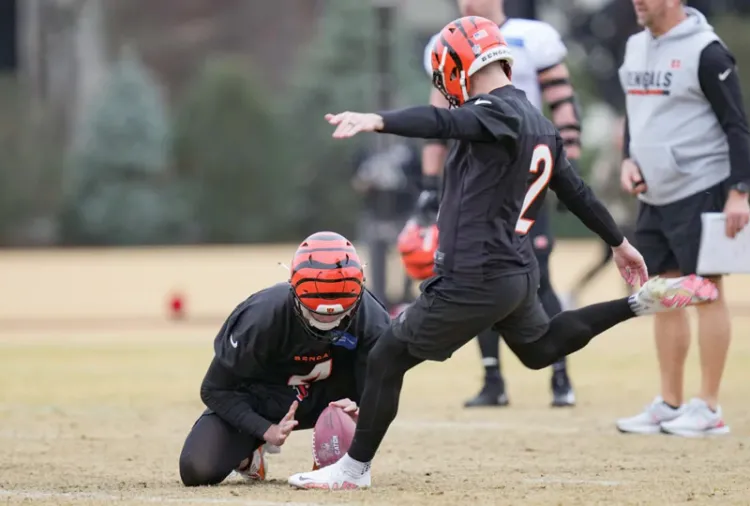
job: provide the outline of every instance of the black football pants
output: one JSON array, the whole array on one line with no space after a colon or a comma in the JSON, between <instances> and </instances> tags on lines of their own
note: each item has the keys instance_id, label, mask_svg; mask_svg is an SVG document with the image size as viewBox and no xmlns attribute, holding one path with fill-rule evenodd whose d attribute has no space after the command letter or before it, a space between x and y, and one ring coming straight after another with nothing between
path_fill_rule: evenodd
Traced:
<instances>
[{"instance_id":1,"label":"black football pants","mask_svg":"<svg viewBox=\"0 0 750 506\"><path fill-rule=\"evenodd\" d=\"M559 359L584 347L598 334L634 316L627 298L611 301L561 313L549 320L537 298L538 272L534 272L471 283L438 275L422 284L422 292L414 303L404 311L378 341L368 357L367 374L355 436L348 455L362 463L372 460L389 426L397 414L399 399L405 373L424 360L445 360L483 329L493 326L502 333L509 347L525 366L534 369L548 367Z\"/></svg>"}]
</instances>

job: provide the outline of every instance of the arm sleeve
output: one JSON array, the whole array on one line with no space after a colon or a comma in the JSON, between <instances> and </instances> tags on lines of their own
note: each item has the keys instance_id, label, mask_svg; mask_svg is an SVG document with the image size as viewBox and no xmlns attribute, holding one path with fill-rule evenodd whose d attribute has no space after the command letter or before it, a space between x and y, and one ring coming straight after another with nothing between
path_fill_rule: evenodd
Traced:
<instances>
[{"instance_id":1,"label":"arm sleeve","mask_svg":"<svg viewBox=\"0 0 750 506\"><path fill-rule=\"evenodd\" d=\"M244 391L241 386L267 374L267 364L271 363L272 357L275 351L272 336L278 335L279 331L273 328L274 321L280 321L276 300L273 297L269 299L261 292L252 296L235 309L221 328L214 342L215 355L201 386L201 398L207 406L232 425L242 431L261 438L272 423L259 415L253 409L252 396Z\"/></svg>"},{"instance_id":2,"label":"arm sleeve","mask_svg":"<svg viewBox=\"0 0 750 506\"><path fill-rule=\"evenodd\" d=\"M567 55L567 50L558 31L549 24L542 22L538 22L534 24L534 31L533 35L525 39L528 46L528 53L532 59L537 72L543 72L554 67L563 62Z\"/></svg>"},{"instance_id":3,"label":"arm sleeve","mask_svg":"<svg viewBox=\"0 0 750 506\"><path fill-rule=\"evenodd\" d=\"M272 423L254 411L252 404L252 398L250 394L239 391L237 387L242 380L220 363L216 356L212 361L201 385L200 392L201 398L205 405L230 424L241 431L261 439Z\"/></svg>"},{"instance_id":4,"label":"arm sleeve","mask_svg":"<svg viewBox=\"0 0 750 506\"><path fill-rule=\"evenodd\" d=\"M431 106L420 106L379 113L383 120L384 127L380 132L407 137L430 139L452 139L479 142L493 142L505 137L515 138L520 121L517 116L503 112L493 98L481 98L480 97L457 108L448 109Z\"/></svg>"},{"instance_id":5,"label":"arm sleeve","mask_svg":"<svg viewBox=\"0 0 750 506\"><path fill-rule=\"evenodd\" d=\"M283 315L276 306L276 301L263 296L263 292L259 292L248 299L235 309L222 327L214 341L215 356L219 363L240 378L250 379L262 377L267 371L266 366L270 361L275 351L274 343L279 341L272 337L277 335L282 331L274 327L275 322L283 321Z\"/></svg>"},{"instance_id":6,"label":"arm sleeve","mask_svg":"<svg viewBox=\"0 0 750 506\"><path fill-rule=\"evenodd\" d=\"M721 42L715 41L707 46L702 52L700 57L698 75L701 89L712 108L727 138L731 168L729 183L743 182L750 182L750 149L747 119L745 114L739 77L737 73L735 59Z\"/></svg>"},{"instance_id":7,"label":"arm sleeve","mask_svg":"<svg viewBox=\"0 0 750 506\"><path fill-rule=\"evenodd\" d=\"M570 211L579 218L584 225L595 233L611 247L619 246L624 241L624 236L617 226L614 219L600 200L596 197L591 189L580 177L571 166L565 154L562 139L557 137L558 157L550 184L550 187Z\"/></svg>"},{"instance_id":8,"label":"arm sleeve","mask_svg":"<svg viewBox=\"0 0 750 506\"><path fill-rule=\"evenodd\" d=\"M391 318L387 311L369 292L365 292L360 310L359 310L357 322L357 334L360 339L357 346L357 352L355 370L356 389L358 396L357 403L361 398L365 384L367 361L370 352L375 345L378 339L391 325Z\"/></svg>"}]
</instances>

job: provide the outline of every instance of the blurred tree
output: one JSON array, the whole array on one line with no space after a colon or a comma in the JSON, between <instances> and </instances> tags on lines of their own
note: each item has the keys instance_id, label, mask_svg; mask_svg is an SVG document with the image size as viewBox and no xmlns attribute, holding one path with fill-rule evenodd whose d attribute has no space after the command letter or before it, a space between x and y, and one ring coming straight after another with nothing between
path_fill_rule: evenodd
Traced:
<instances>
[{"instance_id":1,"label":"blurred tree","mask_svg":"<svg viewBox=\"0 0 750 506\"><path fill-rule=\"evenodd\" d=\"M331 138L332 128L323 120L325 113L349 110L371 110L375 105L375 27L374 10L368 2L354 2L350 0L328 0L318 26L317 34L302 54L289 91L290 99L283 104L286 124L288 145L294 147L292 162L297 175L290 183L296 185L302 197L302 231L309 232L320 229L330 229L346 235L353 235L359 207L358 199L350 185L353 169L352 160L356 148L369 139L367 134L348 141L335 141Z\"/></svg>"},{"instance_id":2,"label":"blurred tree","mask_svg":"<svg viewBox=\"0 0 750 506\"><path fill-rule=\"evenodd\" d=\"M126 47L105 81L100 95L92 101L75 136L72 155L65 172L65 211L63 217L63 237L65 244L106 245L129 245L167 244L183 241L190 218L187 205L178 183L169 173L170 126L166 109L157 84L153 81L135 53Z\"/></svg>"},{"instance_id":3,"label":"blurred tree","mask_svg":"<svg viewBox=\"0 0 750 506\"><path fill-rule=\"evenodd\" d=\"M264 89L246 61L226 59L209 63L187 90L177 114L175 152L180 173L190 181L201 239L213 243L261 242L299 240L296 225L298 220L293 177L287 155L298 148L280 127L277 109L268 90Z\"/></svg>"},{"instance_id":4,"label":"blurred tree","mask_svg":"<svg viewBox=\"0 0 750 506\"><path fill-rule=\"evenodd\" d=\"M32 246L53 244L57 239L56 217L60 200L60 182L62 150L62 142L54 135L51 127L49 111L37 110L37 114L31 114L30 98L15 76L3 74L0 78L0 149L2 156L0 163L0 246Z\"/></svg>"},{"instance_id":5,"label":"blurred tree","mask_svg":"<svg viewBox=\"0 0 750 506\"><path fill-rule=\"evenodd\" d=\"M432 34L426 39L413 31L404 19L397 19L396 23L392 50L394 74L391 80L395 89L395 103L397 107L425 104L428 102L429 95L432 88L431 77L426 74L424 67L424 49Z\"/></svg>"}]
</instances>

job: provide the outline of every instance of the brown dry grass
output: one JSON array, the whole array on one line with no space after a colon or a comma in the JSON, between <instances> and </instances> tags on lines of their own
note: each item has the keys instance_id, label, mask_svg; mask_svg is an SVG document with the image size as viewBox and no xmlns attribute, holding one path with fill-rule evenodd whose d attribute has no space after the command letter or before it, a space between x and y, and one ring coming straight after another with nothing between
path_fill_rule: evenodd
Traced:
<instances>
[{"instance_id":1,"label":"brown dry grass","mask_svg":"<svg viewBox=\"0 0 750 506\"><path fill-rule=\"evenodd\" d=\"M508 352L503 359L512 405L509 409L464 411L460 403L477 388L481 374L476 347L469 344L447 363L422 365L407 376L401 411L375 462L373 490L333 494L290 490L284 482L288 474L310 468L309 433L297 433L278 456L270 456L270 482L253 485L233 481L214 488L186 489L180 485L176 463L183 439L201 408L197 388L211 356L211 341L222 315L250 290L285 277L274 262L288 258L290 248L132 252L11 253L0 257L0 503L57 505L144 504L148 503L278 505L343 503L376 505L534 504L750 504L748 477L750 321L745 312L735 309L733 341L722 400L732 436L711 440L624 436L614 431L614 419L638 411L654 394L657 377L649 319L633 320L607 333L570 360L579 403L575 410L548 409L548 372L526 371ZM565 288L597 252L590 243L566 243L559 245L553 264L556 286ZM207 318L194 323L160 323L165 293L177 285L187 292L191 311ZM587 302L620 295L612 268L587 294ZM750 302L750 290L739 276L729 281L730 298L742 304ZM696 353L689 357L688 392L696 392L699 378ZM103 318L100 322L84 322L85 317Z\"/></svg>"}]
</instances>

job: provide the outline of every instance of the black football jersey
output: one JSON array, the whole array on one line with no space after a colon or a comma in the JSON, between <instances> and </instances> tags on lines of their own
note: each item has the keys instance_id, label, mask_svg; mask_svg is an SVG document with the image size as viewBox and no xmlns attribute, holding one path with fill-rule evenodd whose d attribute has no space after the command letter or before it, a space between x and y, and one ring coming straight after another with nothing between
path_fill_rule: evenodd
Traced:
<instances>
[{"instance_id":1,"label":"black football jersey","mask_svg":"<svg viewBox=\"0 0 750 506\"><path fill-rule=\"evenodd\" d=\"M615 246L622 241L622 236L607 211L573 169L566 157L562 139L553 124L527 100L525 93L510 85L475 97L458 108L450 109L422 106L382 114L384 122L383 132L412 137L456 139L449 152L444 171L443 193L438 217L439 245L436 255L436 266L442 272L484 278L527 271L537 264L527 235L542 206L548 187L556 192L561 201L591 229Z\"/></svg>"},{"instance_id":2,"label":"black football jersey","mask_svg":"<svg viewBox=\"0 0 750 506\"><path fill-rule=\"evenodd\" d=\"M354 383L356 373L364 374L367 355L374 344L390 323L390 315L369 291L365 290L360 304L348 329L342 332L340 338L332 343L315 339L306 330L295 312L293 295L288 283L279 283L252 295L235 308L221 328L214 342L215 355L220 364L245 382L287 386L298 390L301 397L318 382L344 375L351 376L350 381Z\"/></svg>"},{"instance_id":3,"label":"black football jersey","mask_svg":"<svg viewBox=\"0 0 750 506\"><path fill-rule=\"evenodd\" d=\"M366 290L348 328L339 332L341 337L334 343L313 339L295 313L293 296L289 283L279 283L252 295L234 309L222 326L214 341L215 354L201 385L201 398L208 408L239 430L261 438L272 423L278 423L295 400L300 401L297 416L308 416L320 409L319 403L331 392L347 391L357 402L364 387L367 356L377 339L390 325L391 319L384 307Z\"/></svg>"}]
</instances>

